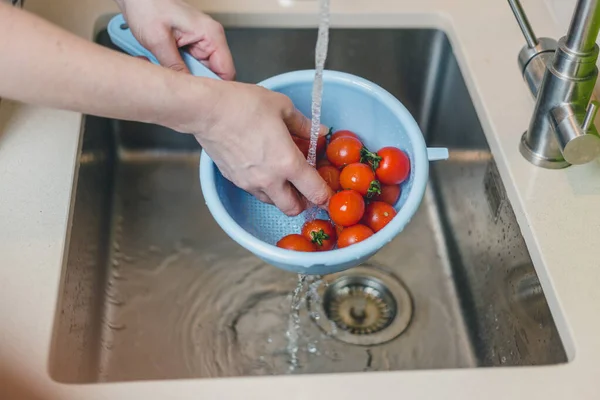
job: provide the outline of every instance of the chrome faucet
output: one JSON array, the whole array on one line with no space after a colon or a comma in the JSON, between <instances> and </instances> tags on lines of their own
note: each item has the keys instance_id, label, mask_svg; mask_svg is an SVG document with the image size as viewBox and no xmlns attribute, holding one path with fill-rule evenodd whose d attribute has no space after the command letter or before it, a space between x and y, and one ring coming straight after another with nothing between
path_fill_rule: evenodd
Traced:
<instances>
[{"instance_id":1,"label":"chrome faucet","mask_svg":"<svg viewBox=\"0 0 600 400\"><path fill-rule=\"evenodd\" d=\"M553 39L536 37L518 0L508 0L527 43L521 50L518 57L519 66L531 92L536 100L535 108L527 131L523 134L520 144L520 152L530 163L545 168L558 169L577 164L585 164L600 156L600 138L594 122L599 103L591 99L598 74L596 63L600 51L596 42L600 28L600 0L578 0L567 35L563 37L557 42Z\"/></svg>"}]
</instances>

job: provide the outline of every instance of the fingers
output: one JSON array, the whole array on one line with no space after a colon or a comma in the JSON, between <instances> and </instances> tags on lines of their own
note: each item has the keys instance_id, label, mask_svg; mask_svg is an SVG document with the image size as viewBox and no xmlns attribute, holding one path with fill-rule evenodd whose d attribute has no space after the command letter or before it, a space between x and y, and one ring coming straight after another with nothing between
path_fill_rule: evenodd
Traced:
<instances>
[{"instance_id":1,"label":"fingers","mask_svg":"<svg viewBox=\"0 0 600 400\"><path fill-rule=\"evenodd\" d=\"M306 184L302 186L307 193L300 194L302 190L292 185L290 181L283 179L279 176L267 186L254 186L248 182L236 184L238 187L252 195L262 202L269 204L274 205L285 214L289 216L296 216L300 214L312 204L322 207L326 206L330 197L333 193L327 184L320 186L318 180L322 180L321 176L314 169L309 166L306 171L302 171L295 179L299 182L308 177L302 177L302 174L309 173L308 180L315 179L318 181L311 184ZM304 164L309 165L302 160Z\"/></svg>"},{"instance_id":2,"label":"fingers","mask_svg":"<svg viewBox=\"0 0 600 400\"><path fill-rule=\"evenodd\" d=\"M330 187L320 175L302 156L301 152L295 147L296 160L291 154L283 158L289 161L281 170L285 179L285 184L269 188L265 192L280 210L290 216L298 215L311 203L321 208L327 207L329 200L333 193ZM284 120L290 133L306 138L310 138L310 120L292 106L287 108L293 110L284 115ZM323 135L327 134L326 126L321 126L319 133Z\"/></svg>"},{"instance_id":3,"label":"fingers","mask_svg":"<svg viewBox=\"0 0 600 400\"><path fill-rule=\"evenodd\" d=\"M262 202L267 204L274 205L284 213L289 216L295 216L300 214L306 207L304 199L301 199L297 191L286 181L283 185L273 186L264 190L252 190L248 192Z\"/></svg>"},{"instance_id":4,"label":"fingers","mask_svg":"<svg viewBox=\"0 0 600 400\"><path fill-rule=\"evenodd\" d=\"M190 73L182 58L175 38L172 32L169 28L165 27L160 31L156 32L151 40L145 45L148 49L156 58L162 66L166 67L179 72Z\"/></svg>"},{"instance_id":5,"label":"fingers","mask_svg":"<svg viewBox=\"0 0 600 400\"><path fill-rule=\"evenodd\" d=\"M249 191L249 193L264 203L273 205L273 201L271 199L264 191L260 190L251 190L253 191Z\"/></svg>"},{"instance_id":6,"label":"fingers","mask_svg":"<svg viewBox=\"0 0 600 400\"><path fill-rule=\"evenodd\" d=\"M209 68L224 80L235 80L236 72L232 55L228 45L223 26L215 21L211 26L210 33L212 37L212 41L214 42L215 51L208 57Z\"/></svg>"},{"instance_id":7,"label":"fingers","mask_svg":"<svg viewBox=\"0 0 600 400\"><path fill-rule=\"evenodd\" d=\"M284 121L290 133L303 138L310 139L311 133L311 120L305 116L297 109L293 105L289 107L284 116ZM326 135L328 132L328 128L321 124L320 126L319 135L322 136Z\"/></svg>"},{"instance_id":8,"label":"fingers","mask_svg":"<svg viewBox=\"0 0 600 400\"><path fill-rule=\"evenodd\" d=\"M334 194L332 190L319 174L316 169L312 167L305 161L298 170L290 176L289 180L306 199L313 204L321 208L324 208L328 205L330 197Z\"/></svg>"},{"instance_id":9,"label":"fingers","mask_svg":"<svg viewBox=\"0 0 600 400\"><path fill-rule=\"evenodd\" d=\"M295 189L291 186L289 182L285 181L281 184L268 188L265 192L273 202L273 204L288 216L295 216L301 213L304 209L304 205Z\"/></svg>"},{"instance_id":10,"label":"fingers","mask_svg":"<svg viewBox=\"0 0 600 400\"><path fill-rule=\"evenodd\" d=\"M211 55L208 60L208 67L220 77L225 80L234 80L236 76L236 72L231 54L229 49L226 45L220 48Z\"/></svg>"},{"instance_id":11,"label":"fingers","mask_svg":"<svg viewBox=\"0 0 600 400\"><path fill-rule=\"evenodd\" d=\"M236 72L232 55L228 45L223 26L212 19L206 20L207 16L204 16L198 24L205 32L203 39L189 43L189 51L192 56L203 63L220 77L225 80L235 80Z\"/></svg>"},{"instance_id":12,"label":"fingers","mask_svg":"<svg viewBox=\"0 0 600 400\"><path fill-rule=\"evenodd\" d=\"M190 54L195 58L220 77L221 79L231 81L235 80L236 74L232 56L226 43L218 45L218 46L213 53L208 53L204 50L200 48L198 44L190 45L189 50Z\"/></svg>"}]
</instances>

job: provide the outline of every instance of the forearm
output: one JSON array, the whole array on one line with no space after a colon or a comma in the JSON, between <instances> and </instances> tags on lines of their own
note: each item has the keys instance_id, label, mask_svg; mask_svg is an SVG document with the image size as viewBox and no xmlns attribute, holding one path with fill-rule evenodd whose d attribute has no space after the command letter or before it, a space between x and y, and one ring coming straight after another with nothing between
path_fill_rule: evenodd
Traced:
<instances>
[{"instance_id":1,"label":"forearm","mask_svg":"<svg viewBox=\"0 0 600 400\"><path fill-rule=\"evenodd\" d=\"M177 128L177 111L181 102L193 101L197 103L197 111L202 112L204 107L210 107L210 88L215 85L203 79L175 72L119 53L87 41L57 27L36 16L0 3L0 93L0 97L106 117L156 123Z\"/></svg>"}]
</instances>

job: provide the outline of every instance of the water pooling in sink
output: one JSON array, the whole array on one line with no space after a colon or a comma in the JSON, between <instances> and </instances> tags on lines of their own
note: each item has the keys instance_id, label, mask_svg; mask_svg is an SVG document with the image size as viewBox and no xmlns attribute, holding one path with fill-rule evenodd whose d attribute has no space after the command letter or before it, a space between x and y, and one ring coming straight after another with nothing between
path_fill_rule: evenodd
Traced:
<instances>
[{"instance_id":1,"label":"water pooling in sink","mask_svg":"<svg viewBox=\"0 0 600 400\"><path fill-rule=\"evenodd\" d=\"M292 299L293 275L277 271L229 242L220 248L216 244L212 252L189 241L176 242L172 250L154 246L132 253L134 247L127 237L133 227L117 216L110 273L106 286L107 305L103 317L104 328L100 335L105 358L99 360L99 376L101 381L111 381L116 371L131 371L143 356L145 367L161 371L171 367L181 371L181 366L169 364L174 360L182 360L186 372L206 376L223 376L277 374L295 372L334 371L346 362L356 365L360 370L381 368L381 363L395 363L385 348L348 348L348 336L369 339L365 332L336 338L341 330L328 318L328 312L320 300L327 287L314 277L303 276L302 296L296 303ZM294 355L296 359L291 369L289 347L284 334L289 316L290 302L297 305L298 336ZM377 266L370 266L359 271L367 276L376 275ZM160 344L164 349L143 350L143 345L149 342ZM203 274L195 274L195 268L203 268ZM330 277L331 281L345 273ZM388 341L402 332L397 331ZM121 209L118 214L129 210Z\"/></svg>"}]
</instances>

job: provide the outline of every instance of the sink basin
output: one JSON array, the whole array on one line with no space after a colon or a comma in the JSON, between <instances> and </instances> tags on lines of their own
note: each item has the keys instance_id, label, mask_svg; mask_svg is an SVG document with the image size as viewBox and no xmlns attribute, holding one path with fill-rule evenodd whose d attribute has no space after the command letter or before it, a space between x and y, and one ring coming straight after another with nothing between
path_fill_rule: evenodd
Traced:
<instances>
[{"instance_id":1,"label":"sink basin","mask_svg":"<svg viewBox=\"0 0 600 400\"><path fill-rule=\"evenodd\" d=\"M559 364L568 360L477 116L448 39L442 31L414 29L333 29L327 68L356 74L383 86L403 102L419 122L429 146L449 147L450 160L432 164L429 186L422 205L406 230L365 264L312 284L317 294L301 305L297 368L291 370L287 336L291 297L299 277L265 264L228 238L213 220L205 206L198 180L199 146L192 137L158 126L86 116L65 259L50 358L50 375L59 382L78 383L314 373L332 373ZM254 83L278 73L313 67L316 29L231 28L226 30L241 81ZM112 47L105 30L96 39L103 45Z\"/></svg>"}]
</instances>

